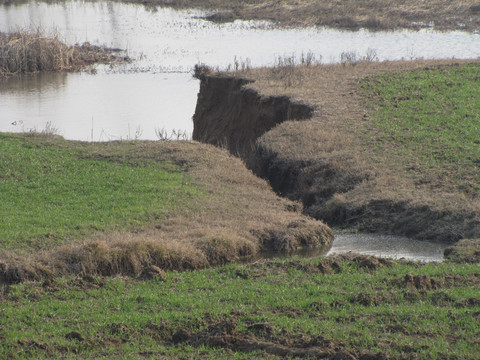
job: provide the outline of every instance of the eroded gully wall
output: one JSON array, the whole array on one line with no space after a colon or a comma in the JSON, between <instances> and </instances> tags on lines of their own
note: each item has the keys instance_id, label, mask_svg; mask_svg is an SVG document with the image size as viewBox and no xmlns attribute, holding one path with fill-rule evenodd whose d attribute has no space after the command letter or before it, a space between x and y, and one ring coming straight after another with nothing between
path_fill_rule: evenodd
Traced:
<instances>
[{"instance_id":1,"label":"eroded gully wall","mask_svg":"<svg viewBox=\"0 0 480 360\"><path fill-rule=\"evenodd\" d=\"M202 79L195 112L193 119L194 124L193 139L202 142L226 148L233 154L242 157L248 164L255 147L255 141L263 134L282 122L294 119L298 120L311 118L314 108L304 103L294 102L287 96L276 96L264 97L254 90L242 86L251 82L250 80L230 77L207 76Z\"/></svg>"},{"instance_id":2,"label":"eroded gully wall","mask_svg":"<svg viewBox=\"0 0 480 360\"><path fill-rule=\"evenodd\" d=\"M349 203L333 204L332 195L336 193L345 193L365 179L364 174L358 174L353 178L343 179L347 174L340 169L332 168L331 164L309 164L301 161L287 162L276 154L259 145L256 140L275 126L287 120L299 120L312 118L314 109L308 104L293 101L287 96L267 97L250 88L243 86L253 81L233 77L211 76L202 77L194 119L193 139L202 142L226 148L233 154L242 158L246 164L255 174L268 180L274 190L279 194L302 202L306 213L333 226L359 227L363 231L397 234L423 239L452 242L464 237L480 237L480 225L475 214L469 213L452 213L435 209L427 204L419 207L405 202L397 202L375 199L361 206ZM308 186L313 178L318 185ZM344 188L343 184L349 184L349 188Z\"/></svg>"}]
</instances>

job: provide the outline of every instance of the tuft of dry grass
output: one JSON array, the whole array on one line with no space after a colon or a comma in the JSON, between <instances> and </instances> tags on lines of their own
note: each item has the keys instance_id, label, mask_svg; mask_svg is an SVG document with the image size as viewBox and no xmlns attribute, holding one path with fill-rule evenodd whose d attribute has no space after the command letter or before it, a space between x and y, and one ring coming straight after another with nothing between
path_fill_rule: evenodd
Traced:
<instances>
[{"instance_id":1,"label":"tuft of dry grass","mask_svg":"<svg viewBox=\"0 0 480 360\"><path fill-rule=\"evenodd\" d=\"M25 73L43 71L55 71L64 70L70 68L73 61L73 49L60 41L57 37L51 38L47 38L40 32L35 33L19 32L9 33L10 34L0 33L0 74L8 74Z\"/></svg>"},{"instance_id":2,"label":"tuft of dry grass","mask_svg":"<svg viewBox=\"0 0 480 360\"><path fill-rule=\"evenodd\" d=\"M40 31L35 32L19 31L9 33L0 33L0 77L16 74L25 73L33 73L41 71L67 71L76 70L89 65L100 62L126 61L128 58L116 56L112 55L112 50L105 49L86 43L81 45L69 46L59 40L58 35L51 37L47 37Z\"/></svg>"}]
</instances>

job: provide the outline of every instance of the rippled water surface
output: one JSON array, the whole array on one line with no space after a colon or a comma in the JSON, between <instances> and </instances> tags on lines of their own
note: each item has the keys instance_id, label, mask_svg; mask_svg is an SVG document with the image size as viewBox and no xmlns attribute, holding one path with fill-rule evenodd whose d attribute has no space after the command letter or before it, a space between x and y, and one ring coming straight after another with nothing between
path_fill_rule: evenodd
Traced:
<instances>
[{"instance_id":1,"label":"rippled water surface","mask_svg":"<svg viewBox=\"0 0 480 360\"><path fill-rule=\"evenodd\" d=\"M48 124L68 139L87 140L91 141L134 138L157 139L156 131L163 129L169 132L180 129L192 133L192 119L199 82L191 77L191 69L197 62L226 68L235 64L272 65L279 56L299 56L303 53L311 52L324 63L339 62L342 52L354 52L363 57L372 48L380 60L419 58L475 58L480 56L480 35L457 32L440 33L426 30L417 32L405 31L372 33L367 31L353 32L314 28L281 30L266 22L237 22L218 25L199 19L205 14L199 11L177 11L170 9L149 10L143 6L110 2L96 2L68 1L57 4L31 3L17 6L0 6L0 31L8 32L18 28L35 30L41 28L47 33L56 33L69 44L87 41L97 45L126 49L129 56L136 60L131 64L111 67L98 66L96 75L86 73L64 74L44 74L36 76L16 77L0 83L0 131L14 131L43 130Z\"/></svg>"},{"instance_id":2,"label":"rippled water surface","mask_svg":"<svg viewBox=\"0 0 480 360\"><path fill-rule=\"evenodd\" d=\"M443 252L448 245L444 244L425 241L416 240L398 236L370 234L337 234L332 247L327 254L339 254L351 251L362 254L393 258L403 258L411 260L416 260L428 262L435 261L442 261L444 257Z\"/></svg>"}]
</instances>

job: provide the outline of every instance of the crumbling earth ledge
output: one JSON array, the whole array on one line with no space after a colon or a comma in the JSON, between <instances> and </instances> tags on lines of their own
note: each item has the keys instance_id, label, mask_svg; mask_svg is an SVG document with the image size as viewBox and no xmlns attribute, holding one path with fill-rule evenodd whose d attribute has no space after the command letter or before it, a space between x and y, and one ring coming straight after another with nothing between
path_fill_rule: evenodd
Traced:
<instances>
[{"instance_id":1,"label":"crumbling earth ledge","mask_svg":"<svg viewBox=\"0 0 480 360\"><path fill-rule=\"evenodd\" d=\"M431 61L369 62L355 64L307 66L292 68L253 69L233 74L215 74L202 77L194 119L194 139L226 148L235 155L240 156L254 173L267 180L278 194L303 202L305 213L323 221L332 226L351 228L362 231L403 235L419 239L453 243L463 238L477 238L480 234L477 199L468 199L462 193L442 184L423 184L418 174L413 175L398 167L384 154L377 155L372 149L375 145L375 138L366 143L364 134L371 130L368 126L369 109L355 88L362 78L388 71L401 72L447 66L455 66L462 62L451 60Z\"/></svg>"}]
</instances>

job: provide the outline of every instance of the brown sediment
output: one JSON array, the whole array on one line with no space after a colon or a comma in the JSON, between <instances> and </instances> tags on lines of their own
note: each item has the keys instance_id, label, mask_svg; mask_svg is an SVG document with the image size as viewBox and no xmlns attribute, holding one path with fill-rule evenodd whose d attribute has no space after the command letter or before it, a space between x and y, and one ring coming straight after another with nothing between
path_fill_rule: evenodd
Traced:
<instances>
[{"instance_id":1,"label":"brown sediment","mask_svg":"<svg viewBox=\"0 0 480 360\"><path fill-rule=\"evenodd\" d=\"M369 109L355 87L363 77L384 72L401 72L450 66L470 62L450 60L432 61L365 62L349 64L266 68L239 72L235 78L224 74L206 76L202 81L193 125L202 131L194 131L194 139L225 147L235 154L241 156L249 168L268 181L277 193L303 203L305 213L334 226L351 227L364 231L405 235L414 238L448 242L455 242L462 238L480 236L479 199L470 196L441 174L425 174L423 169L412 170L399 167L393 149L380 154L374 150L376 139L365 135L372 132L368 125ZM305 109L300 112L291 109ZM282 104L275 108L272 104Z\"/></svg>"}]
</instances>

